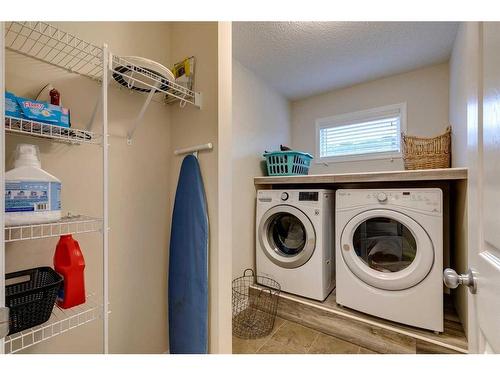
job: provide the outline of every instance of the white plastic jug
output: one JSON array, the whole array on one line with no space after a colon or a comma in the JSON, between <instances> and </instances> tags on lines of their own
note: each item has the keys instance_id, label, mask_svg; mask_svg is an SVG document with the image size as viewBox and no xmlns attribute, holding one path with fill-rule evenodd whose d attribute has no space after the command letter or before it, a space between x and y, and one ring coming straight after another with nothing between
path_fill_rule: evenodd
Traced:
<instances>
[{"instance_id":1,"label":"white plastic jug","mask_svg":"<svg viewBox=\"0 0 500 375\"><path fill-rule=\"evenodd\" d=\"M61 218L61 183L59 179L41 169L41 164L39 156L39 151L37 146L28 144L19 144L17 147L14 168L5 173L5 226L11 226L44 223L56 221Z\"/></svg>"}]
</instances>

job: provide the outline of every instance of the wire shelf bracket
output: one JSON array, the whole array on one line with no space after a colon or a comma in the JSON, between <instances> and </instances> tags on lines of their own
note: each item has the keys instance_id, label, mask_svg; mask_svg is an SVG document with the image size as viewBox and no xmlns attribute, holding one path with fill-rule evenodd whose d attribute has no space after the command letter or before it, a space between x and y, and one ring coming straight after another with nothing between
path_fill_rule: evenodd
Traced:
<instances>
[{"instance_id":1,"label":"wire shelf bracket","mask_svg":"<svg viewBox=\"0 0 500 375\"><path fill-rule=\"evenodd\" d=\"M157 89L152 89L147 96L141 109L130 130L128 131L127 136L127 144L131 145L133 136L137 128L140 124L141 123L147 108L149 105L155 94L156 90Z\"/></svg>"},{"instance_id":2,"label":"wire shelf bracket","mask_svg":"<svg viewBox=\"0 0 500 375\"><path fill-rule=\"evenodd\" d=\"M103 103L103 90L100 90L99 95L96 101L89 120L85 129L89 132L92 127L95 121L98 110L102 107ZM111 81L111 76L106 79L107 86L110 86L109 85Z\"/></svg>"}]
</instances>

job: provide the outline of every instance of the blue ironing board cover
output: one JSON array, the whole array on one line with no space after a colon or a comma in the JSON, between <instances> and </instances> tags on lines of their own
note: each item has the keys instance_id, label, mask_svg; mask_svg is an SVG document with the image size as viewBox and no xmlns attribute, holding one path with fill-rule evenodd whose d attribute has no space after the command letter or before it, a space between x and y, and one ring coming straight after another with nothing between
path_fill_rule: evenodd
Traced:
<instances>
[{"instance_id":1,"label":"blue ironing board cover","mask_svg":"<svg viewBox=\"0 0 500 375\"><path fill-rule=\"evenodd\" d=\"M203 354L208 352L208 248L209 232L207 208L202 178L197 158L193 155L188 155L183 160L176 192L171 229L168 283L169 321L169 336L170 354Z\"/></svg>"}]
</instances>

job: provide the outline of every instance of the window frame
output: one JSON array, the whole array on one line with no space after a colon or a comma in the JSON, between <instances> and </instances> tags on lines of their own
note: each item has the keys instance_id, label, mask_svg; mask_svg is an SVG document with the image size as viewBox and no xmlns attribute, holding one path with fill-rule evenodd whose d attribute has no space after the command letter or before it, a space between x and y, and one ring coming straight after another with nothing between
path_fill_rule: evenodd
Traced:
<instances>
[{"instance_id":1,"label":"window frame","mask_svg":"<svg viewBox=\"0 0 500 375\"><path fill-rule=\"evenodd\" d=\"M377 160L386 159L398 159L402 158L401 132L406 132L407 127L407 103L404 102L395 104L379 107L322 118L316 119L315 123L316 127L316 153L315 164L325 164L355 161ZM324 128L329 128L346 125L350 123L369 121L385 115L389 115L395 112L399 112L400 118L400 128L398 134L398 140L400 144L400 148L399 152L383 152L367 153L356 155L334 156L320 157L320 131Z\"/></svg>"}]
</instances>

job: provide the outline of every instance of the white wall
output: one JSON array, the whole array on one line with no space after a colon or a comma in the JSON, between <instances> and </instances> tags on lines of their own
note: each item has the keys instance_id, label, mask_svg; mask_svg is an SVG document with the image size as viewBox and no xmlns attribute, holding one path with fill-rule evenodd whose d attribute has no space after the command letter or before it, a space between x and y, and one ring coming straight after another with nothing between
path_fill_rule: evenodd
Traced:
<instances>
[{"instance_id":1,"label":"white wall","mask_svg":"<svg viewBox=\"0 0 500 375\"><path fill-rule=\"evenodd\" d=\"M171 27L171 34L170 39L172 62L181 60L187 56L195 55L196 59L195 74L195 90L203 93L203 105L201 110L193 106L187 106L180 109L178 105L171 107L171 146L172 150L209 142L214 143L214 150L210 152L200 152L198 157L204 184L208 208L209 224L209 347L210 353L217 353L219 349L218 341L219 307L218 281L219 277L217 265L219 252L218 223L219 218L218 209L218 111L218 26L217 22L172 22ZM183 156L173 156L170 163L170 193L172 205L172 211L180 168Z\"/></svg>"},{"instance_id":2,"label":"white wall","mask_svg":"<svg viewBox=\"0 0 500 375\"><path fill-rule=\"evenodd\" d=\"M252 177L265 175L262 168L262 155L265 150L278 150L280 144L290 144L291 140L290 127L290 107L288 101L267 86L265 82L233 58L233 159L233 199L232 203L233 217L233 277L240 276L245 268L255 268L255 190Z\"/></svg>"},{"instance_id":3,"label":"white wall","mask_svg":"<svg viewBox=\"0 0 500 375\"><path fill-rule=\"evenodd\" d=\"M448 63L437 65L360 84L292 102L292 145L295 149L315 154L315 123L316 119L403 102L407 102L407 133L411 135L424 136L433 136L442 133L448 125L448 92L449 88ZM310 173L334 173L391 170L404 170L402 159L388 160L359 161L330 164L327 166L313 162Z\"/></svg>"}]
</instances>

